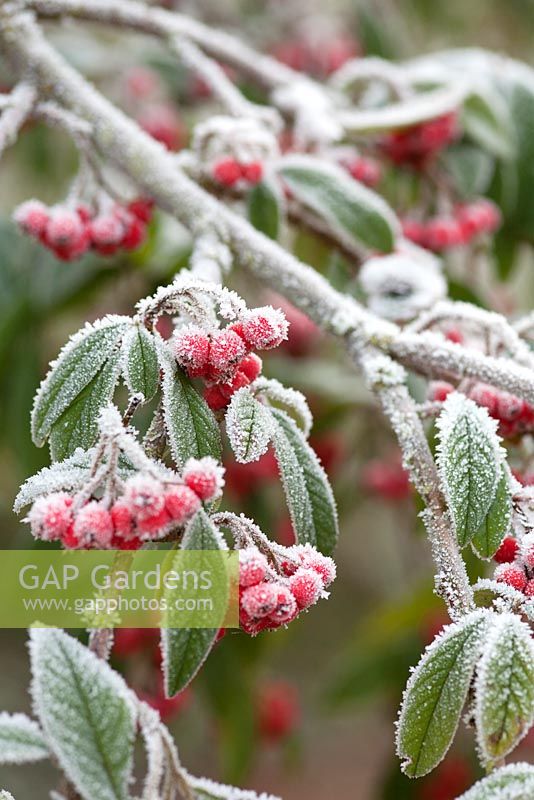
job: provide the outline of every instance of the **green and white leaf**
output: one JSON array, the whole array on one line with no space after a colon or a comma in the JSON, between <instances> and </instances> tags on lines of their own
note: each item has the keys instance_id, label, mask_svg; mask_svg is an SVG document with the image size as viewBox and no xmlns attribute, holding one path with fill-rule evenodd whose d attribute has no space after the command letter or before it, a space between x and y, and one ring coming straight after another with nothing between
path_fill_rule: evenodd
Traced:
<instances>
[{"instance_id":1,"label":"green and white leaf","mask_svg":"<svg viewBox=\"0 0 534 800\"><path fill-rule=\"evenodd\" d=\"M123 340L122 346L123 354L123 374L127 386L131 394L141 393L145 400L150 400L155 394L158 388L159 380L159 366L154 338L143 325L137 324L129 330Z\"/></svg>"},{"instance_id":2,"label":"green and white leaf","mask_svg":"<svg viewBox=\"0 0 534 800\"><path fill-rule=\"evenodd\" d=\"M163 340L156 338L159 363L163 371L163 383L162 387L164 416L170 449L177 466L181 467L189 457L200 458L210 455L220 462L222 454L222 447L219 426L211 410L182 371L176 366Z\"/></svg>"},{"instance_id":3,"label":"green and white leaf","mask_svg":"<svg viewBox=\"0 0 534 800\"><path fill-rule=\"evenodd\" d=\"M166 627L161 630L161 641L163 657L163 667L166 695L172 697L184 689L196 675L208 656L215 642L219 628L178 628ZM200 510L186 528L181 548L191 550L226 550L227 546L222 535L204 511Z\"/></svg>"},{"instance_id":4,"label":"green and white leaf","mask_svg":"<svg viewBox=\"0 0 534 800\"><path fill-rule=\"evenodd\" d=\"M254 383L254 391L259 394L273 407L281 407L293 417L306 438L309 436L313 423L312 415L305 397L301 392L289 387L285 387L277 379L268 379L261 376Z\"/></svg>"},{"instance_id":5,"label":"green and white leaf","mask_svg":"<svg viewBox=\"0 0 534 800\"><path fill-rule=\"evenodd\" d=\"M495 496L484 521L472 540L473 549L481 558L490 559L499 547L503 539L510 529L512 516L512 494L510 486L510 478L508 466L504 462L501 467L501 476L498 483Z\"/></svg>"},{"instance_id":6,"label":"green and white leaf","mask_svg":"<svg viewBox=\"0 0 534 800\"><path fill-rule=\"evenodd\" d=\"M278 409L270 408L275 424L272 439L282 482L296 538L299 543L311 543L327 556L333 552L338 538L338 522L336 505L328 478L315 453L294 421L284 412Z\"/></svg>"},{"instance_id":7,"label":"green and white leaf","mask_svg":"<svg viewBox=\"0 0 534 800\"><path fill-rule=\"evenodd\" d=\"M501 93L494 88L490 82L487 81L480 85L466 98L463 109L463 124L468 135L478 144L488 152L499 158L510 159L515 155L516 145L513 125L511 121L509 107Z\"/></svg>"},{"instance_id":8,"label":"green and white leaf","mask_svg":"<svg viewBox=\"0 0 534 800\"><path fill-rule=\"evenodd\" d=\"M496 431L496 422L490 418L486 410L480 407L460 393L454 392L447 397L437 422L438 454L437 458L440 480L447 502L455 533L461 548L471 541L486 519L495 498L500 478L503 453Z\"/></svg>"},{"instance_id":9,"label":"green and white leaf","mask_svg":"<svg viewBox=\"0 0 534 800\"><path fill-rule=\"evenodd\" d=\"M246 464L257 460L267 451L272 435L272 418L267 409L257 400L253 396L248 388L244 387L233 394L226 413L226 430L230 445L238 462Z\"/></svg>"},{"instance_id":10,"label":"green and white leaf","mask_svg":"<svg viewBox=\"0 0 534 800\"><path fill-rule=\"evenodd\" d=\"M265 793L257 793L251 790L242 789L235 787L218 783L207 778L197 778L185 772L186 779L194 794L195 800L280 800L280 797Z\"/></svg>"},{"instance_id":11,"label":"green and white leaf","mask_svg":"<svg viewBox=\"0 0 534 800\"><path fill-rule=\"evenodd\" d=\"M273 183L264 180L258 183L249 191L247 201L249 220L254 227L270 238L276 240L280 228L281 202L277 188Z\"/></svg>"},{"instance_id":12,"label":"green and white leaf","mask_svg":"<svg viewBox=\"0 0 534 800\"><path fill-rule=\"evenodd\" d=\"M56 461L65 459L72 455L79 448L88 449L94 444L98 434L98 420L101 410L108 405L112 399L121 372L120 355L118 348L110 355L90 382L85 386L59 418L55 421L50 430L49 441L52 460Z\"/></svg>"},{"instance_id":13,"label":"green and white leaf","mask_svg":"<svg viewBox=\"0 0 534 800\"><path fill-rule=\"evenodd\" d=\"M488 635L478 669L475 687L475 714L478 746L484 765L491 766L507 755L528 732L534 720L534 645L529 627L515 614L503 613L494 620Z\"/></svg>"},{"instance_id":14,"label":"green and white leaf","mask_svg":"<svg viewBox=\"0 0 534 800\"><path fill-rule=\"evenodd\" d=\"M420 777L430 772L445 756L451 744L457 729L490 618L489 611L479 610L470 614L458 622L447 626L426 650L410 678L404 694L397 727L397 752L402 761L401 768L408 777Z\"/></svg>"},{"instance_id":15,"label":"green and white leaf","mask_svg":"<svg viewBox=\"0 0 534 800\"><path fill-rule=\"evenodd\" d=\"M37 446L42 446L50 433L53 426L99 373L107 360L117 350L121 338L131 324L130 317L108 316L92 324L88 324L71 338L60 352L58 358L51 363L49 372L41 384L36 396L32 413L32 439Z\"/></svg>"},{"instance_id":16,"label":"green and white leaf","mask_svg":"<svg viewBox=\"0 0 534 800\"><path fill-rule=\"evenodd\" d=\"M494 772L477 783L470 789L456 800L531 800L534 796L534 766L527 763L521 762L508 765Z\"/></svg>"},{"instance_id":17,"label":"green and white leaf","mask_svg":"<svg viewBox=\"0 0 534 800\"><path fill-rule=\"evenodd\" d=\"M0 715L0 764L19 764L38 761L50 757L50 751L44 736L37 723L25 715L18 713L13 715L3 712Z\"/></svg>"},{"instance_id":18,"label":"green and white leaf","mask_svg":"<svg viewBox=\"0 0 534 800\"><path fill-rule=\"evenodd\" d=\"M395 214L383 198L353 179L340 167L310 156L288 156L279 162L278 170L296 200L328 224L342 238L350 245L363 245L385 253L393 250L400 228Z\"/></svg>"},{"instance_id":19,"label":"green and white leaf","mask_svg":"<svg viewBox=\"0 0 534 800\"><path fill-rule=\"evenodd\" d=\"M30 650L32 673L32 694L35 711L39 718L47 740L63 771L84 800L127 800L136 728L136 700L122 678L78 641L57 629L34 628L30 632Z\"/></svg>"}]
</instances>

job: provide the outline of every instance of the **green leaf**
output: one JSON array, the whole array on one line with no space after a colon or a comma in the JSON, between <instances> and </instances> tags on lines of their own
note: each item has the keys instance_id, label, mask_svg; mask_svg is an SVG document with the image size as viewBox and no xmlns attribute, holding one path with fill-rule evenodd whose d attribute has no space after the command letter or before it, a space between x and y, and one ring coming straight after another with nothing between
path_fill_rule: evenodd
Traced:
<instances>
[{"instance_id":1,"label":"green leaf","mask_svg":"<svg viewBox=\"0 0 534 800\"><path fill-rule=\"evenodd\" d=\"M92 325L88 325L73 336L61 351L56 361L52 363L51 369L38 390L32 413L32 439L37 446L42 446L50 433L52 427L76 400L80 394L96 377L107 360L117 351L119 342L131 323L128 317L109 316Z\"/></svg>"},{"instance_id":2,"label":"green leaf","mask_svg":"<svg viewBox=\"0 0 534 800\"><path fill-rule=\"evenodd\" d=\"M494 159L485 151L477 147L465 144L458 144L445 150L442 156L446 168L454 180L455 186L466 199L474 196L484 194L488 189L494 173L495 165Z\"/></svg>"},{"instance_id":3,"label":"green leaf","mask_svg":"<svg viewBox=\"0 0 534 800\"><path fill-rule=\"evenodd\" d=\"M467 133L476 143L490 153L499 158L509 159L513 157L515 152L515 140L513 127L510 121L509 109L501 94L488 84L481 90L473 93L465 100L463 108L463 123Z\"/></svg>"},{"instance_id":4,"label":"green leaf","mask_svg":"<svg viewBox=\"0 0 534 800\"><path fill-rule=\"evenodd\" d=\"M281 800L277 796L264 793L258 794L252 790L241 789L235 787L217 783L207 778L199 778L186 774L188 785L192 788L195 800L230 800L265 800Z\"/></svg>"},{"instance_id":5,"label":"green leaf","mask_svg":"<svg viewBox=\"0 0 534 800\"><path fill-rule=\"evenodd\" d=\"M245 464L258 460L267 451L272 433L272 427L270 414L261 403L256 400L247 388L242 388L233 395L226 414L226 429L230 444L238 462Z\"/></svg>"},{"instance_id":6,"label":"green leaf","mask_svg":"<svg viewBox=\"0 0 534 800\"><path fill-rule=\"evenodd\" d=\"M497 617L490 630L479 666L475 688L475 713L477 737L480 752L485 765L492 766L514 749L517 744L528 732L534 719L534 647L530 629L516 614L504 613Z\"/></svg>"},{"instance_id":7,"label":"green leaf","mask_svg":"<svg viewBox=\"0 0 534 800\"><path fill-rule=\"evenodd\" d=\"M98 434L98 418L101 410L111 401L120 373L120 351L116 350L111 354L88 384L80 391L70 405L54 423L51 428L49 438L51 456L54 461L63 460L74 454L77 448L88 449L94 444Z\"/></svg>"},{"instance_id":8,"label":"green leaf","mask_svg":"<svg viewBox=\"0 0 534 800\"><path fill-rule=\"evenodd\" d=\"M173 362L166 350L166 346L161 340L158 344L158 357L164 374L162 387L164 416L171 453L178 467L182 466L189 457L199 458L210 455L220 462L222 454L222 446L219 426L211 410L186 376Z\"/></svg>"},{"instance_id":9,"label":"green leaf","mask_svg":"<svg viewBox=\"0 0 534 800\"><path fill-rule=\"evenodd\" d=\"M125 800L129 797L128 784L131 772L136 723L136 709L134 697L122 678L78 641L57 629L34 628L30 633L30 648L32 672L32 691L35 709L39 717L48 742L62 769L84 800Z\"/></svg>"},{"instance_id":10,"label":"green leaf","mask_svg":"<svg viewBox=\"0 0 534 800\"><path fill-rule=\"evenodd\" d=\"M272 239L277 239L280 223L280 203L276 192L270 184L265 181L261 181L254 186L249 192L248 197L248 216L249 220L254 227Z\"/></svg>"},{"instance_id":11,"label":"green leaf","mask_svg":"<svg viewBox=\"0 0 534 800\"><path fill-rule=\"evenodd\" d=\"M170 698L184 689L196 675L209 654L217 636L218 628L168 628L162 628L163 667L166 693ZM182 549L197 550L222 550L225 546L220 533L203 510L196 514L187 527L182 544Z\"/></svg>"},{"instance_id":12,"label":"green leaf","mask_svg":"<svg viewBox=\"0 0 534 800\"><path fill-rule=\"evenodd\" d=\"M335 502L327 476L316 455L295 423L285 412L271 407L271 413L276 423L272 439L292 522L298 543L309 542L325 554L330 555L334 550L338 536L338 523Z\"/></svg>"},{"instance_id":13,"label":"green leaf","mask_svg":"<svg viewBox=\"0 0 534 800\"><path fill-rule=\"evenodd\" d=\"M501 476L496 491L495 497L484 521L472 540L473 549L481 558L490 559L499 547L504 537L508 532L510 527L512 510L512 503L508 472L504 464L501 468Z\"/></svg>"},{"instance_id":14,"label":"green leaf","mask_svg":"<svg viewBox=\"0 0 534 800\"><path fill-rule=\"evenodd\" d=\"M159 380L159 367L154 337L141 325L135 325L124 338L123 343L124 375L125 381L129 390L132 394L141 393L146 400L150 400L155 394L158 388Z\"/></svg>"},{"instance_id":15,"label":"green leaf","mask_svg":"<svg viewBox=\"0 0 534 800\"><path fill-rule=\"evenodd\" d=\"M438 450L438 463L440 478L459 545L463 548L473 539L486 519L495 498L501 474L502 456L496 431L496 424L488 415L486 410L478 406L463 395L455 392L448 396L437 422Z\"/></svg>"},{"instance_id":16,"label":"green leaf","mask_svg":"<svg viewBox=\"0 0 534 800\"><path fill-rule=\"evenodd\" d=\"M0 764L19 764L37 761L49 757L50 751L43 734L36 722L23 714L12 714L0 713Z\"/></svg>"},{"instance_id":17,"label":"green leaf","mask_svg":"<svg viewBox=\"0 0 534 800\"><path fill-rule=\"evenodd\" d=\"M409 679L403 699L397 730L397 749L399 757L403 760L402 770L409 777L420 777L431 771L443 758L449 749L457 728L488 623L489 614L480 609L446 628L425 651L417 667Z\"/></svg>"},{"instance_id":18,"label":"green leaf","mask_svg":"<svg viewBox=\"0 0 534 800\"><path fill-rule=\"evenodd\" d=\"M301 156L297 158L288 158L281 161L279 171L295 199L322 219L350 244L363 244L371 248L385 253L393 250L399 229L398 222L392 210L380 196L355 181L340 168L313 158Z\"/></svg>"},{"instance_id":19,"label":"green leaf","mask_svg":"<svg viewBox=\"0 0 534 800\"><path fill-rule=\"evenodd\" d=\"M534 766L527 763L515 763L497 770L477 783L469 790L456 800L531 800L534 795Z\"/></svg>"}]
</instances>

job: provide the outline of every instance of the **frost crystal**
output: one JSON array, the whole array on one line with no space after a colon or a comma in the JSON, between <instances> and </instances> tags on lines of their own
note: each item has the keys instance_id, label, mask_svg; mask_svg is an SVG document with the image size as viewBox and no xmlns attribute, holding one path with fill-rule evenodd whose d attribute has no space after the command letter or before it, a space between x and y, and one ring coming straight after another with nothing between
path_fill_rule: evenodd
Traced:
<instances>
[{"instance_id":1,"label":"frost crystal","mask_svg":"<svg viewBox=\"0 0 534 800\"><path fill-rule=\"evenodd\" d=\"M392 386L404 384L407 377L406 372L403 367L397 364L390 358L384 355L377 355L379 356L365 359L365 375L367 384L371 388Z\"/></svg>"},{"instance_id":2,"label":"frost crystal","mask_svg":"<svg viewBox=\"0 0 534 800\"><path fill-rule=\"evenodd\" d=\"M370 259L364 264L360 273L360 282L367 299L369 309L379 316L399 322L411 319L446 296L447 286L438 260L428 253L418 248L405 246L402 252Z\"/></svg>"},{"instance_id":3,"label":"frost crystal","mask_svg":"<svg viewBox=\"0 0 534 800\"><path fill-rule=\"evenodd\" d=\"M239 118L223 116L214 116L196 126L193 137L192 147L202 165L210 165L221 158L231 156L241 163L270 160L278 155L279 151L276 137L268 127L257 119L251 118Z\"/></svg>"},{"instance_id":4,"label":"frost crystal","mask_svg":"<svg viewBox=\"0 0 534 800\"><path fill-rule=\"evenodd\" d=\"M195 792L195 796L202 800L211 800L212 797L215 800L280 800L280 797L265 793L258 794L251 790L245 790L227 785L221 784L206 778L197 778L185 772L185 777L189 786L191 786Z\"/></svg>"}]
</instances>

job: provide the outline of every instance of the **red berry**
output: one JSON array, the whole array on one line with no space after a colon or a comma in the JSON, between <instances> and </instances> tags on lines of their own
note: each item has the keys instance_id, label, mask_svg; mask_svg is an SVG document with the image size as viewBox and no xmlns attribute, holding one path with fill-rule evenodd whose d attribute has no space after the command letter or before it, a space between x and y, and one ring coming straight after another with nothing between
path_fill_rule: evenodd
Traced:
<instances>
[{"instance_id":1,"label":"red berry","mask_svg":"<svg viewBox=\"0 0 534 800\"><path fill-rule=\"evenodd\" d=\"M282 681L266 685L261 691L258 700L258 726L260 734L265 738L275 741L285 737L292 733L299 722L300 714L297 691L292 685L286 682Z\"/></svg>"},{"instance_id":2,"label":"red berry","mask_svg":"<svg viewBox=\"0 0 534 800\"><path fill-rule=\"evenodd\" d=\"M97 252L102 255L112 255L120 248L124 235L125 230L123 225L116 215L112 214L102 214L92 220L89 226L89 233L92 245Z\"/></svg>"},{"instance_id":3,"label":"red berry","mask_svg":"<svg viewBox=\"0 0 534 800\"><path fill-rule=\"evenodd\" d=\"M165 146L168 150L175 151L181 149L185 145L187 137L187 133L184 125L177 111L171 106L165 103L151 105L146 108L138 119L139 125L153 138Z\"/></svg>"},{"instance_id":4,"label":"red berry","mask_svg":"<svg viewBox=\"0 0 534 800\"><path fill-rule=\"evenodd\" d=\"M142 245L145 240L147 231L146 224L137 217L132 214L125 214L123 220L125 232L120 242L120 246L127 251L131 251L136 249Z\"/></svg>"},{"instance_id":5,"label":"red berry","mask_svg":"<svg viewBox=\"0 0 534 800\"><path fill-rule=\"evenodd\" d=\"M364 157L360 157L345 162L343 165L354 179L362 183L371 188L377 185L381 179L381 169L379 163L373 160Z\"/></svg>"},{"instance_id":6,"label":"red berry","mask_svg":"<svg viewBox=\"0 0 534 800\"><path fill-rule=\"evenodd\" d=\"M126 481L123 500L129 507L134 518L137 522L157 516L164 509L164 491L160 482L152 478L141 475L137 475Z\"/></svg>"},{"instance_id":7,"label":"red berry","mask_svg":"<svg viewBox=\"0 0 534 800\"><path fill-rule=\"evenodd\" d=\"M274 609L269 615L270 622L276 627L289 622L297 616L299 609L294 595L288 587L281 583L276 582L273 584L276 594L276 605Z\"/></svg>"},{"instance_id":8,"label":"red berry","mask_svg":"<svg viewBox=\"0 0 534 800\"><path fill-rule=\"evenodd\" d=\"M246 354L246 346L241 337L233 330L227 328L217 331L212 337L210 347L209 358L210 374L213 380L228 382L234 376L237 369L237 365Z\"/></svg>"},{"instance_id":9,"label":"red berry","mask_svg":"<svg viewBox=\"0 0 534 800\"><path fill-rule=\"evenodd\" d=\"M262 180L263 174L263 166L261 162L256 161L241 165L241 174L242 178L250 184L255 184Z\"/></svg>"},{"instance_id":10,"label":"red berry","mask_svg":"<svg viewBox=\"0 0 534 800\"><path fill-rule=\"evenodd\" d=\"M158 640L158 629L144 628L116 628L113 646L113 655L120 657L120 658L129 656L137 652L153 647Z\"/></svg>"},{"instance_id":11,"label":"red berry","mask_svg":"<svg viewBox=\"0 0 534 800\"><path fill-rule=\"evenodd\" d=\"M527 583L524 589L524 593L527 597L531 598L534 597L534 579L530 579Z\"/></svg>"},{"instance_id":12,"label":"red berry","mask_svg":"<svg viewBox=\"0 0 534 800\"><path fill-rule=\"evenodd\" d=\"M246 588L258 584L264 580L267 574L268 564L266 557L255 546L250 546L239 551L239 583L242 588Z\"/></svg>"},{"instance_id":13,"label":"red berry","mask_svg":"<svg viewBox=\"0 0 534 800\"><path fill-rule=\"evenodd\" d=\"M117 537L121 539L127 539L131 537L134 529L134 521L129 506L125 503L120 501L116 501L111 508L110 512L113 524L114 534Z\"/></svg>"},{"instance_id":14,"label":"red berry","mask_svg":"<svg viewBox=\"0 0 534 800\"><path fill-rule=\"evenodd\" d=\"M278 602L278 598L277 587L272 583L261 583L247 588L242 592L240 605L248 616L253 619L260 619L269 616L276 609Z\"/></svg>"},{"instance_id":15,"label":"red berry","mask_svg":"<svg viewBox=\"0 0 534 800\"><path fill-rule=\"evenodd\" d=\"M262 360L254 353L250 353L241 360L238 366L238 374L242 373L245 375L249 382L253 382L261 374L262 368Z\"/></svg>"},{"instance_id":16,"label":"red berry","mask_svg":"<svg viewBox=\"0 0 534 800\"><path fill-rule=\"evenodd\" d=\"M88 249L90 242L89 235L85 226L76 212L68 209L57 209L50 218L43 234L43 243L52 249L57 257L63 260L69 260L79 257Z\"/></svg>"},{"instance_id":17,"label":"red berry","mask_svg":"<svg viewBox=\"0 0 534 800\"><path fill-rule=\"evenodd\" d=\"M243 334L248 345L252 349L261 350L274 348L281 344L287 337L288 329L289 325L282 311L266 305L265 307L253 309L247 312L243 320Z\"/></svg>"},{"instance_id":18,"label":"red berry","mask_svg":"<svg viewBox=\"0 0 534 800\"><path fill-rule=\"evenodd\" d=\"M508 536L504 538L504 539L493 557L494 560L499 563L510 563L514 561L519 548L518 541L514 537Z\"/></svg>"},{"instance_id":19,"label":"red berry","mask_svg":"<svg viewBox=\"0 0 534 800\"><path fill-rule=\"evenodd\" d=\"M424 246L426 243L426 228L423 222L411 219L403 219L402 224L403 236L416 244Z\"/></svg>"},{"instance_id":20,"label":"red berry","mask_svg":"<svg viewBox=\"0 0 534 800\"><path fill-rule=\"evenodd\" d=\"M14 220L24 232L36 238L40 238L45 232L50 216L49 210L46 205L36 200L30 200L23 203L16 208L13 215Z\"/></svg>"},{"instance_id":21,"label":"red berry","mask_svg":"<svg viewBox=\"0 0 534 800\"><path fill-rule=\"evenodd\" d=\"M314 570L301 567L289 579L290 589L296 601L299 608L303 609L315 604L320 597L323 590L323 585L320 575Z\"/></svg>"},{"instance_id":22,"label":"red berry","mask_svg":"<svg viewBox=\"0 0 534 800\"><path fill-rule=\"evenodd\" d=\"M448 382L442 381L434 381L429 384L427 395L428 399L433 402L444 402L444 401L450 393L454 391L454 386Z\"/></svg>"},{"instance_id":23,"label":"red berry","mask_svg":"<svg viewBox=\"0 0 534 800\"><path fill-rule=\"evenodd\" d=\"M455 219L449 218L436 218L427 222L424 241L427 248L438 252L456 246L463 243L463 237L459 223Z\"/></svg>"},{"instance_id":24,"label":"red berry","mask_svg":"<svg viewBox=\"0 0 534 800\"><path fill-rule=\"evenodd\" d=\"M447 340L453 343L460 344L464 344L464 337L463 333L459 330L455 328L449 328L443 332L443 334Z\"/></svg>"},{"instance_id":25,"label":"red berry","mask_svg":"<svg viewBox=\"0 0 534 800\"><path fill-rule=\"evenodd\" d=\"M297 547L298 553L303 567L314 570L321 577L323 589L333 582L336 576L336 565L332 558L324 555L318 551L314 547L307 545Z\"/></svg>"},{"instance_id":26,"label":"red berry","mask_svg":"<svg viewBox=\"0 0 534 800\"><path fill-rule=\"evenodd\" d=\"M113 533L113 524L111 514L100 502L94 501L90 501L77 512L74 522L74 536L82 546L89 546L94 543L103 548L110 546Z\"/></svg>"},{"instance_id":27,"label":"red berry","mask_svg":"<svg viewBox=\"0 0 534 800\"><path fill-rule=\"evenodd\" d=\"M157 92L160 83L158 73L151 69L143 66L134 66L129 68L125 76L125 86L128 93L137 100L141 99L145 100L149 97Z\"/></svg>"},{"instance_id":28,"label":"red berry","mask_svg":"<svg viewBox=\"0 0 534 800\"><path fill-rule=\"evenodd\" d=\"M174 350L174 354L179 365L184 369L190 377L201 377L207 374L210 352L210 341L206 332L200 327L194 325L190 325L178 331L174 336L172 341Z\"/></svg>"},{"instance_id":29,"label":"red berry","mask_svg":"<svg viewBox=\"0 0 534 800\"><path fill-rule=\"evenodd\" d=\"M215 385L214 386L205 388L203 395L207 404L212 411L222 410L228 406L229 400L227 396L221 392L219 386Z\"/></svg>"},{"instance_id":30,"label":"red berry","mask_svg":"<svg viewBox=\"0 0 534 800\"><path fill-rule=\"evenodd\" d=\"M91 209L87 205L83 204L79 204L76 208L76 212L82 222L82 223L86 224L90 222L92 217Z\"/></svg>"},{"instance_id":31,"label":"red berry","mask_svg":"<svg viewBox=\"0 0 534 800\"><path fill-rule=\"evenodd\" d=\"M215 181L227 187L232 187L239 181L242 176L241 165L233 158L224 158L214 163L212 170L212 175Z\"/></svg>"},{"instance_id":32,"label":"red berry","mask_svg":"<svg viewBox=\"0 0 534 800\"><path fill-rule=\"evenodd\" d=\"M150 222L154 205L154 201L150 199L140 197L130 202L127 207L127 210L142 222L146 223Z\"/></svg>"},{"instance_id":33,"label":"red berry","mask_svg":"<svg viewBox=\"0 0 534 800\"><path fill-rule=\"evenodd\" d=\"M186 462L183 469L182 476L185 483L199 498L202 501L207 501L214 500L222 494L222 489L224 485L224 468L218 465L214 458L208 456L201 459L190 458Z\"/></svg>"},{"instance_id":34,"label":"red berry","mask_svg":"<svg viewBox=\"0 0 534 800\"><path fill-rule=\"evenodd\" d=\"M523 414L523 401L519 398L506 392L499 392L497 399L497 407L496 414L498 419L507 422L512 422L518 419Z\"/></svg>"},{"instance_id":35,"label":"red berry","mask_svg":"<svg viewBox=\"0 0 534 800\"><path fill-rule=\"evenodd\" d=\"M496 417L497 415L498 401L498 392L493 387L483 383L479 383L474 386L469 393L469 397L477 404L486 408L491 416Z\"/></svg>"},{"instance_id":36,"label":"red berry","mask_svg":"<svg viewBox=\"0 0 534 800\"><path fill-rule=\"evenodd\" d=\"M522 537L520 544L520 548L521 560L527 567L532 568L534 567L534 533L529 533Z\"/></svg>"},{"instance_id":37,"label":"red berry","mask_svg":"<svg viewBox=\"0 0 534 800\"><path fill-rule=\"evenodd\" d=\"M38 498L33 504L25 520L31 525L32 536L48 541L62 539L72 526L72 497L64 492L56 492L44 497Z\"/></svg>"},{"instance_id":38,"label":"red berry","mask_svg":"<svg viewBox=\"0 0 534 800\"><path fill-rule=\"evenodd\" d=\"M406 498L410 496L410 485L408 473L403 469L402 465L398 459L391 461L376 459L365 465L363 469L361 482L364 489L370 492L378 494L388 500L397 501Z\"/></svg>"},{"instance_id":39,"label":"red berry","mask_svg":"<svg viewBox=\"0 0 534 800\"><path fill-rule=\"evenodd\" d=\"M232 380L226 383L217 384L221 394L230 400L234 393L240 389L249 385L250 381L246 374L239 369Z\"/></svg>"},{"instance_id":40,"label":"red berry","mask_svg":"<svg viewBox=\"0 0 534 800\"><path fill-rule=\"evenodd\" d=\"M152 537L158 538L162 536L171 522L170 516L165 506L158 511L150 515L143 515L143 519L138 519L137 526L139 533L143 535L143 538Z\"/></svg>"},{"instance_id":41,"label":"red berry","mask_svg":"<svg viewBox=\"0 0 534 800\"><path fill-rule=\"evenodd\" d=\"M165 496L165 508L171 520L178 525L182 525L200 509L200 500L196 493L191 490L188 486L181 485L177 485L167 489Z\"/></svg>"},{"instance_id":42,"label":"red berry","mask_svg":"<svg viewBox=\"0 0 534 800\"><path fill-rule=\"evenodd\" d=\"M525 587L527 580L524 568L515 564L500 564L495 571L495 580L506 584L521 592Z\"/></svg>"}]
</instances>

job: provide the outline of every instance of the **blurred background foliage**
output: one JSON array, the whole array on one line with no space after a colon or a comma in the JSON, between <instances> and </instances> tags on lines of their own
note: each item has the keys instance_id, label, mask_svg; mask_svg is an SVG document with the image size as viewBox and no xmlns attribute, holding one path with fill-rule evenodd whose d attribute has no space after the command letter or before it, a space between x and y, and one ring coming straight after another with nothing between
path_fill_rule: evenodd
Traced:
<instances>
[{"instance_id":1,"label":"blurred background foliage","mask_svg":"<svg viewBox=\"0 0 534 800\"><path fill-rule=\"evenodd\" d=\"M393 723L408 669L446 619L432 592L430 559L417 516L417 501L408 488L393 441L358 376L350 370L338 348L294 314L294 334L284 352L266 360L265 374L287 381L307 394L316 418L312 440L331 477L340 510L342 536L337 554L339 573L330 600L282 631L252 639L233 631L223 638L190 691L172 706L160 706L174 732L185 764L191 771L281 794L287 800L334 798L357 800L451 800L477 778L471 743L461 740L435 775L414 784L401 777L393 750ZM90 256L69 264L60 263L39 246L21 237L8 219L14 205L32 195L52 204L62 200L76 168L76 154L69 140L33 124L0 162L0 514L3 547L31 548L31 536L10 511L20 481L47 463L48 453L32 446L28 416L37 385L67 337L84 323L110 312L129 314L137 300L169 280L187 261L190 245L187 234L170 219L156 214L147 243L139 252L113 259ZM176 6L214 24L237 30L261 48L278 52L305 40L311 71L324 69L324 51L343 40L364 54L403 58L443 48L471 46L487 47L533 62L534 8L533 0L360 0L315 1L185 0ZM128 93L124 78L132 67L148 65L159 74L165 101L178 111L186 126L214 110L184 72L150 41L128 36L124 48L117 47L118 34L63 25L53 36L62 50L108 94L139 118L143 101ZM452 263L451 295L483 304L496 296L501 306L515 311L532 307L532 256L504 235L499 242L490 294L487 274L474 275ZM289 532L282 497L268 456L257 466L245 470L228 461L228 504L253 516L266 531L286 544ZM0 708L12 711L30 707L26 692L28 669L23 632L1 631L0 636ZM139 691L162 704L156 674L157 651L151 638L128 643L122 636L113 662ZM347 291L354 291L354 269L308 236L294 232L290 238L294 251ZM56 780L52 768L37 766L22 770L4 768L1 782L19 798L43 797ZM273 298L237 274L231 282L258 305ZM518 755L531 758L534 741L529 736ZM6 89L11 84L5 68L0 74Z\"/></svg>"}]
</instances>

